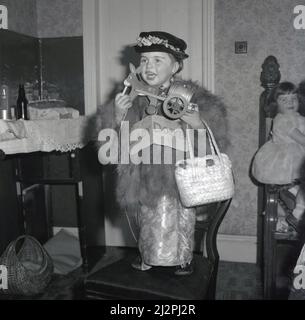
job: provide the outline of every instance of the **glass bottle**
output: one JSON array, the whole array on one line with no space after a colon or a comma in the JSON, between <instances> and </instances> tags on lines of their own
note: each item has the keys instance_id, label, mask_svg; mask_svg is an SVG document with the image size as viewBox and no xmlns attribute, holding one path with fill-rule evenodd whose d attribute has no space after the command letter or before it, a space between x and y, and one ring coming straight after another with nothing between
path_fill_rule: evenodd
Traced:
<instances>
[{"instance_id":1,"label":"glass bottle","mask_svg":"<svg viewBox=\"0 0 305 320\"><path fill-rule=\"evenodd\" d=\"M3 119L11 119L11 115L9 105L9 89L7 85L3 84L0 88L0 118Z\"/></svg>"},{"instance_id":2,"label":"glass bottle","mask_svg":"<svg viewBox=\"0 0 305 320\"><path fill-rule=\"evenodd\" d=\"M19 87L18 96L16 106L16 117L17 119L21 119L28 120L28 112L27 108L28 104L28 101L26 97L24 86L20 84Z\"/></svg>"}]
</instances>

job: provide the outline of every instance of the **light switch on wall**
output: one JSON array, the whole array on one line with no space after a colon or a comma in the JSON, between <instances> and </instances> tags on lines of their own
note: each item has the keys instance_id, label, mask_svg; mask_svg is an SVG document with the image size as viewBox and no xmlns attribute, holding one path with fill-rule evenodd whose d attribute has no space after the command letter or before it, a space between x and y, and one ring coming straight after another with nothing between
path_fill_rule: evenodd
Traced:
<instances>
[{"instance_id":1,"label":"light switch on wall","mask_svg":"<svg viewBox=\"0 0 305 320\"><path fill-rule=\"evenodd\" d=\"M238 54L242 54L247 53L247 41L236 41L235 44L235 53Z\"/></svg>"}]
</instances>

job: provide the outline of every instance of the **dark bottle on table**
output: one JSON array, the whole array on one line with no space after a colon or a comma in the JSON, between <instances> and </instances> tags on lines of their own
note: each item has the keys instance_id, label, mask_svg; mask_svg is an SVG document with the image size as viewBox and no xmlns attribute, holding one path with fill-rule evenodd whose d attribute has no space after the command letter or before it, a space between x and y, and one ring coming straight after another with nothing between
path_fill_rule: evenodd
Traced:
<instances>
[{"instance_id":1,"label":"dark bottle on table","mask_svg":"<svg viewBox=\"0 0 305 320\"><path fill-rule=\"evenodd\" d=\"M27 110L28 105L28 101L26 97L24 86L25 85L19 85L19 89L17 101L16 106L16 117L17 119L21 119L28 120L28 108Z\"/></svg>"}]
</instances>

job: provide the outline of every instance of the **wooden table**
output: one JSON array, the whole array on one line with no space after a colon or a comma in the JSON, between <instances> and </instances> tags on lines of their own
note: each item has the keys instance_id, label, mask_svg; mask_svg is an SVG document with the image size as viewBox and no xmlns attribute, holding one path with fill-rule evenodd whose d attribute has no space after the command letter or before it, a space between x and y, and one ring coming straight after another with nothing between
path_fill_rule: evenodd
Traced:
<instances>
[{"instance_id":1,"label":"wooden table","mask_svg":"<svg viewBox=\"0 0 305 320\"><path fill-rule=\"evenodd\" d=\"M90 141L86 141L85 134L87 119L86 117L81 117L77 119L53 120L39 120L27 121L21 120L5 123L2 122L2 134L4 125L8 125L14 135L9 139L0 141L0 155L2 160L7 157L14 158L15 164L15 175L16 189L19 206L20 216L23 217L24 209L24 198L27 190L34 185L74 185L77 204L77 220L81 253L83 261L83 266L85 273L88 268L87 254L86 231L85 224L83 220L84 214L84 207L83 203L84 197L84 183L81 171L80 158L80 150ZM64 174L52 176L45 168L41 170L28 166L31 161L25 161L27 155L35 155L35 159L42 157L47 153L54 153L58 152L67 155L67 169ZM8 136L6 131L6 137Z\"/></svg>"}]
</instances>

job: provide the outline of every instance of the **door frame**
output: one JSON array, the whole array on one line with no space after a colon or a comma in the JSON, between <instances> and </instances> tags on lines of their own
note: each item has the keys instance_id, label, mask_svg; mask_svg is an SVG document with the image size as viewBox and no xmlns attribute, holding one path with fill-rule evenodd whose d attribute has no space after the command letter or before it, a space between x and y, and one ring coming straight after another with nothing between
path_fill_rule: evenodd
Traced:
<instances>
[{"instance_id":1,"label":"door frame","mask_svg":"<svg viewBox=\"0 0 305 320\"><path fill-rule=\"evenodd\" d=\"M97 89L98 87L98 74L100 50L99 23L100 9L99 2L104 0L83 0L83 34L84 56L84 81L85 103L85 114L90 115L94 114L101 99L100 94ZM203 60L202 77L202 85L213 93L215 92L215 51L214 34L215 0L202 0L202 56Z\"/></svg>"}]
</instances>

